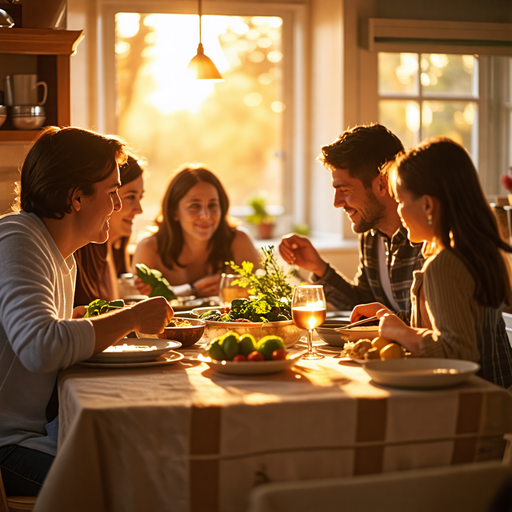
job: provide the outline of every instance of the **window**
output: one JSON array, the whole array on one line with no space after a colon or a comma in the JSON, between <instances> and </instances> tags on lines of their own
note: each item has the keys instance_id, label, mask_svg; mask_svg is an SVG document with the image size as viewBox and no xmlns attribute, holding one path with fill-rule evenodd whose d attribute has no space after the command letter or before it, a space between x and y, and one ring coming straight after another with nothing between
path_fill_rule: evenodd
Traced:
<instances>
[{"instance_id":1,"label":"window","mask_svg":"<svg viewBox=\"0 0 512 512\"><path fill-rule=\"evenodd\" d=\"M149 219L157 215L165 189L173 170L186 162L203 162L217 174L226 188L232 204L235 208L245 206L250 195L264 190L271 205L283 205L284 166L283 161L283 118L287 105L283 95L284 81L283 62L286 58L283 53L283 19L278 16L236 16L202 15L202 39L205 54L212 59L226 81L215 84L186 80L186 66L196 52L198 41L198 15L118 12L115 17L116 81L118 112L118 133L133 145L149 162L149 177L146 181L145 217Z\"/></svg>"},{"instance_id":2,"label":"window","mask_svg":"<svg viewBox=\"0 0 512 512\"><path fill-rule=\"evenodd\" d=\"M508 153L507 157L508 167L512 168L512 58L508 58L506 63L507 67L507 74L505 94L505 102L504 107L506 118L506 131L507 143L506 145ZM504 173L507 171L505 169Z\"/></svg>"},{"instance_id":3,"label":"window","mask_svg":"<svg viewBox=\"0 0 512 512\"><path fill-rule=\"evenodd\" d=\"M437 136L446 136L460 143L470 152L474 161L478 163L478 123L479 101L478 76L478 57L471 55L459 55L424 53L396 53L378 52L379 121L398 135L406 148L410 147L427 138Z\"/></svg>"}]
</instances>

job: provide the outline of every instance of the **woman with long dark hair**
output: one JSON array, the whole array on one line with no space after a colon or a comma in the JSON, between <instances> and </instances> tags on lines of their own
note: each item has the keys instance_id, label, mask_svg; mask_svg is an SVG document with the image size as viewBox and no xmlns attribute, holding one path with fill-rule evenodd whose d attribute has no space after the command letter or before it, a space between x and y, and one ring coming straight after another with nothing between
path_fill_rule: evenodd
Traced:
<instances>
[{"instance_id":1,"label":"woman with long dark hair","mask_svg":"<svg viewBox=\"0 0 512 512\"><path fill-rule=\"evenodd\" d=\"M95 299L112 300L122 298L119 293L117 281L119 275L128 272L131 267L127 247L132 231L134 217L142 213L141 202L144 190L143 173L143 163L133 154L129 153L125 164L119 166L119 172L121 183L118 193L122 204L121 210L113 212L109 222L109 238L105 244L88 244L74 253L77 266L77 278L75 292L75 306L86 305Z\"/></svg>"},{"instance_id":2,"label":"woman with long dark hair","mask_svg":"<svg viewBox=\"0 0 512 512\"><path fill-rule=\"evenodd\" d=\"M180 288L178 294L204 296L219 295L220 273L231 270L224 262L233 260L240 265L244 261L251 261L257 268L260 257L249 236L246 232L230 224L228 220L229 200L224 188L214 173L202 165L189 165L179 169L170 182L163 200L161 214L157 220L158 231L153 235L141 241L138 245L132 263L144 263L149 267L160 271L173 287L175 291Z\"/></svg>"},{"instance_id":3,"label":"woman with long dark hair","mask_svg":"<svg viewBox=\"0 0 512 512\"><path fill-rule=\"evenodd\" d=\"M375 314L380 317L380 332L383 337L399 342L415 356L450 358L471 360L480 363L480 376L501 386L508 387L512 385L512 350L507 337L502 312L505 307L512 305L512 292L510 274L510 257L512 247L501 238L496 219L486 200L479 181L477 172L468 154L463 147L447 138L435 138L399 155L390 168L390 183L398 204L398 211L412 242L424 241L424 252L427 259L421 271L416 272L411 290L412 302L411 326L407 325L380 304L375 303L356 307L352 314L352 319Z\"/></svg>"}]
</instances>

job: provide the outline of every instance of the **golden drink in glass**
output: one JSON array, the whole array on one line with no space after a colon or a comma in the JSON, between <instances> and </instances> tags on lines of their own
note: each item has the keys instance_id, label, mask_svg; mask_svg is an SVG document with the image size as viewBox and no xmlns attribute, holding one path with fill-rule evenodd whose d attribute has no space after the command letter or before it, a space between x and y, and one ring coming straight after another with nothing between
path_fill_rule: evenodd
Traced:
<instances>
[{"instance_id":1,"label":"golden drink in glass","mask_svg":"<svg viewBox=\"0 0 512 512\"><path fill-rule=\"evenodd\" d=\"M303 359L310 360L322 359L324 356L317 353L316 349L313 348L312 339L312 332L314 328L323 324L326 316L326 301L322 285L304 285L302 286L297 286L294 290L292 301L292 317L295 325L302 329L306 329L308 334L308 351L303 357Z\"/></svg>"}]
</instances>

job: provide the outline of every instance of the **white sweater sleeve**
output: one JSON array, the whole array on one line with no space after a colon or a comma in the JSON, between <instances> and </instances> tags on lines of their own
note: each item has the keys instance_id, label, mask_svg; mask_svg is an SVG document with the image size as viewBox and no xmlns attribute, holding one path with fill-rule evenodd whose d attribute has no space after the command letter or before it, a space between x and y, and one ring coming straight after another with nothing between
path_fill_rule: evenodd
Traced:
<instances>
[{"instance_id":1,"label":"white sweater sleeve","mask_svg":"<svg viewBox=\"0 0 512 512\"><path fill-rule=\"evenodd\" d=\"M26 226L12 225L7 229L1 229L0 237L0 321L14 352L27 370L37 373L48 373L66 367L92 356L95 339L93 326L89 320L71 320L74 280L74 269L70 269L60 254L48 233L27 229Z\"/></svg>"}]
</instances>

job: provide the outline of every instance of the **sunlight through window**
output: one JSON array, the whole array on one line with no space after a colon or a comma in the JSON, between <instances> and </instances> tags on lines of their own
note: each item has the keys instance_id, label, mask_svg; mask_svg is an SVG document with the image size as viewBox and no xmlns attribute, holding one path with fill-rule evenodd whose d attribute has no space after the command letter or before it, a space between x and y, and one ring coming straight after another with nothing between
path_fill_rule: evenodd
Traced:
<instances>
[{"instance_id":1,"label":"sunlight through window","mask_svg":"<svg viewBox=\"0 0 512 512\"><path fill-rule=\"evenodd\" d=\"M232 205L243 206L252 194L266 184L270 204L282 205L282 114L285 108L282 91L282 19L274 16L220 16L202 15L202 41L205 53L214 63L225 79L224 83L214 84L191 80L186 73L187 64L196 53L199 36L197 15L117 13L116 18L116 65L119 132L149 163L149 177L146 181L145 218L154 218L158 213L162 197L173 170L185 162L203 162L218 175L228 191Z\"/></svg>"}]
</instances>

